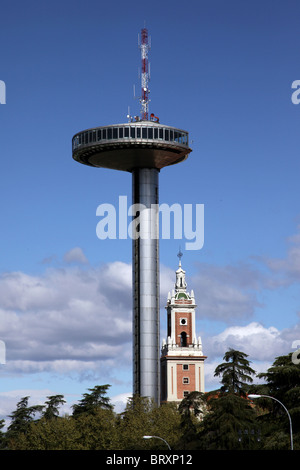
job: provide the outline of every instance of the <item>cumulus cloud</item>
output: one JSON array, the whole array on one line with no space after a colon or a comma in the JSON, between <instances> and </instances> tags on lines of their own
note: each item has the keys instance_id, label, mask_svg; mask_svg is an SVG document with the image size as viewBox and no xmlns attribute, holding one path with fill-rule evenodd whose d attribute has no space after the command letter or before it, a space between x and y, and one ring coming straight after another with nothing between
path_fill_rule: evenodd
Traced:
<instances>
[{"instance_id":1,"label":"cumulus cloud","mask_svg":"<svg viewBox=\"0 0 300 470\"><path fill-rule=\"evenodd\" d=\"M131 265L118 261L95 267L91 266L81 248L73 248L66 253L61 264L55 261L55 267L48 267L40 275L31 275L24 272L9 272L0 274L0 338L6 344L6 363L2 373L7 375L45 372L74 375L80 378L105 376L112 383L117 383L119 371L127 370L131 376L132 362L132 278ZM296 235L289 240L289 249L286 259L264 261L264 268L268 265L269 273L249 263L241 263L234 266L219 266L201 263L192 277L187 274L188 290L194 290L197 304L197 319L205 319L227 323L228 327L218 335L207 335L203 337L203 351L209 358L210 365L219 360L230 347L246 352L255 361L273 361L275 357L289 352L293 341L300 338L300 326L280 331L273 327L265 327L261 323L253 321L256 307L264 307L258 300L263 289L273 289L272 276L279 273L294 281L298 280L300 235ZM174 287L175 270L161 265L160 274L160 303L163 316L168 292ZM247 320L249 324L242 326L235 326Z\"/></svg>"},{"instance_id":2,"label":"cumulus cloud","mask_svg":"<svg viewBox=\"0 0 300 470\"><path fill-rule=\"evenodd\" d=\"M298 326L280 331L275 326L266 327L258 322L253 322L242 326L231 326L225 329L219 334L205 337L203 342L204 354L208 357L205 363L205 384L207 391L219 388L220 384L220 377L214 377L214 373L217 366L223 362L224 354L231 348L246 353L251 367L256 372L252 378L254 383L261 383L265 381L256 377L260 373L265 373L272 365L276 357L287 354L296 349L296 345L293 350L293 342L296 338L300 338L300 327Z\"/></svg>"},{"instance_id":3,"label":"cumulus cloud","mask_svg":"<svg viewBox=\"0 0 300 470\"><path fill-rule=\"evenodd\" d=\"M114 407L114 411L117 413L121 413L125 410L128 400L128 399L132 397L132 393L128 393L130 392L126 393L120 394L111 398L111 402Z\"/></svg>"},{"instance_id":4,"label":"cumulus cloud","mask_svg":"<svg viewBox=\"0 0 300 470\"><path fill-rule=\"evenodd\" d=\"M86 258L82 250L72 249L63 258L64 263L54 263L57 267L48 267L40 275L33 275L22 272L8 272L0 274L0 339L4 341L6 346L6 364L3 370L4 375L43 373L77 375L81 380L89 374L95 377L101 374L110 377L112 382L118 383L118 370L127 368L131 377L132 358L132 265L118 261L95 267L85 262ZM168 268L161 267L162 281L161 286L164 293L162 304L165 305L168 290L174 285L174 271Z\"/></svg>"},{"instance_id":5,"label":"cumulus cloud","mask_svg":"<svg viewBox=\"0 0 300 470\"><path fill-rule=\"evenodd\" d=\"M260 361L273 361L275 357L289 353L291 346L291 342L283 333L273 326L269 327L265 327L261 324L257 322L252 322L247 325L241 326L231 326L227 328L219 334L206 339L205 344L205 352L211 359L223 356L230 348L239 350L249 355L251 360Z\"/></svg>"},{"instance_id":6,"label":"cumulus cloud","mask_svg":"<svg viewBox=\"0 0 300 470\"><path fill-rule=\"evenodd\" d=\"M68 263L77 263L86 264L88 263L88 259L86 257L84 253L80 247L75 247L67 252L64 256L64 261Z\"/></svg>"},{"instance_id":7,"label":"cumulus cloud","mask_svg":"<svg viewBox=\"0 0 300 470\"><path fill-rule=\"evenodd\" d=\"M43 274L34 276L21 272L4 273L0 277L0 338L6 343L6 362L5 373L16 371L25 373L30 372L50 371L60 373L75 371L82 374L89 370L111 369L115 363L131 365L132 334L131 275L131 266L120 262L115 262L95 268L90 266L83 268L76 266L47 269Z\"/></svg>"}]
</instances>

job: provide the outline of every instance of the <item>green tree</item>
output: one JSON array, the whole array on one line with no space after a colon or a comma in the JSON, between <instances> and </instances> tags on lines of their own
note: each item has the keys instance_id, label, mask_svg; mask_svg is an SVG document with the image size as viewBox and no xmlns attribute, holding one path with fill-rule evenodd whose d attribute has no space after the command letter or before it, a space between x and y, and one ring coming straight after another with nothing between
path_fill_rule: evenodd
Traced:
<instances>
[{"instance_id":1,"label":"green tree","mask_svg":"<svg viewBox=\"0 0 300 470\"><path fill-rule=\"evenodd\" d=\"M8 428L6 435L6 438L8 443L8 447L12 449L18 449L18 440L20 435L26 433L28 429L30 423L33 422L35 414L42 411L44 407L43 405L37 405L29 407L28 404L29 396L22 398L17 404L17 409L9 416L11 419L11 423Z\"/></svg>"},{"instance_id":2,"label":"green tree","mask_svg":"<svg viewBox=\"0 0 300 470\"><path fill-rule=\"evenodd\" d=\"M179 413L177 404L171 402L169 403L165 403L158 407L153 407L151 414L151 419L152 423L151 432L154 435L158 436L166 440L170 446L172 450L178 448L178 443L180 440L182 432L181 427L181 418ZM166 450L166 445L161 441L157 439L154 439L147 443L153 447L150 448L156 448L162 450Z\"/></svg>"},{"instance_id":3,"label":"green tree","mask_svg":"<svg viewBox=\"0 0 300 470\"><path fill-rule=\"evenodd\" d=\"M5 421L6 420L2 419L0 421L0 450L4 448L5 448L5 434L2 430L2 429L5 425Z\"/></svg>"},{"instance_id":4,"label":"green tree","mask_svg":"<svg viewBox=\"0 0 300 470\"><path fill-rule=\"evenodd\" d=\"M180 449L185 450L189 449L190 450L199 448L198 432L200 423L199 419L203 419L203 417L207 412L207 406L205 396L205 394L197 391L193 391L186 397L182 400L178 408L178 410L181 416L181 436L178 445Z\"/></svg>"},{"instance_id":5,"label":"green tree","mask_svg":"<svg viewBox=\"0 0 300 470\"><path fill-rule=\"evenodd\" d=\"M190 416L191 412L195 416L199 417L203 417L207 411L207 405L206 403L205 394L197 391L193 391L186 396L181 402L178 409L182 415Z\"/></svg>"},{"instance_id":6,"label":"green tree","mask_svg":"<svg viewBox=\"0 0 300 470\"><path fill-rule=\"evenodd\" d=\"M155 406L155 402L147 397L141 397L138 393L129 398L124 412L119 417L118 427L121 439L121 448L127 450L134 450L150 448L151 444L143 440L143 435L152 435L152 425L151 412Z\"/></svg>"},{"instance_id":7,"label":"green tree","mask_svg":"<svg viewBox=\"0 0 300 470\"><path fill-rule=\"evenodd\" d=\"M255 371L251 368L247 359L248 355L242 352L233 349L229 349L225 354L223 358L226 362L219 365L217 367L215 370L214 376L222 376L221 383L224 385L221 387L221 391L236 393L241 396L246 396L246 391L248 387L247 382L252 384L253 380L251 376L255 374Z\"/></svg>"},{"instance_id":8,"label":"green tree","mask_svg":"<svg viewBox=\"0 0 300 470\"><path fill-rule=\"evenodd\" d=\"M199 434L200 445L201 449L229 450L246 448L247 449L257 447L257 440L249 440L245 443L241 438L246 430L249 434L257 431L256 414L249 401L245 397L249 385L253 380L251 376L256 372L250 367L247 354L230 348L225 354L223 358L225 362L217 366L215 370L215 376L221 377L221 389L206 395L209 413L204 417Z\"/></svg>"},{"instance_id":9,"label":"green tree","mask_svg":"<svg viewBox=\"0 0 300 470\"><path fill-rule=\"evenodd\" d=\"M271 367L264 373L257 374L260 379L265 379L267 383L251 387L251 393L268 395L280 401L287 409L291 417L294 442L294 449L300 449L300 364L292 362L292 352L288 355L277 357ZM288 416L282 405L274 400L267 398L262 398L254 402L260 416L258 418L263 427L263 432L262 441L265 449L277 449L281 450L290 448L290 429Z\"/></svg>"},{"instance_id":10,"label":"green tree","mask_svg":"<svg viewBox=\"0 0 300 470\"><path fill-rule=\"evenodd\" d=\"M20 434L18 437L18 450L84 450L81 440L82 435L77 427L77 424L75 419L71 417L58 417L55 419L47 419L43 417L39 420L31 423L28 427L26 434Z\"/></svg>"},{"instance_id":11,"label":"green tree","mask_svg":"<svg viewBox=\"0 0 300 470\"><path fill-rule=\"evenodd\" d=\"M171 448L176 448L181 433L180 424L180 416L176 404L172 403L168 403L158 406L152 400L147 397L142 397L138 393L128 400L125 410L118 418L118 431L120 438L120 448L127 450L137 450L141 449L150 450L167 450L166 444L161 439L167 441ZM162 439L153 438L148 440L142 438L146 435L157 436Z\"/></svg>"},{"instance_id":12,"label":"green tree","mask_svg":"<svg viewBox=\"0 0 300 470\"><path fill-rule=\"evenodd\" d=\"M47 397L48 399L49 400L44 403L48 406L46 406L44 412L43 410L42 416L46 419L54 419L58 417L59 415L58 407L66 402L64 399L63 395L54 395L56 396L51 396Z\"/></svg>"},{"instance_id":13,"label":"green tree","mask_svg":"<svg viewBox=\"0 0 300 470\"><path fill-rule=\"evenodd\" d=\"M256 422L256 414L248 400L233 393L222 393L213 395L208 401L210 412L205 416L201 426L201 430L198 436L200 448L210 450L227 450L250 449L254 449L258 447L259 443L256 438L259 427ZM247 441L241 440L241 436L246 430L248 433L249 438Z\"/></svg>"},{"instance_id":14,"label":"green tree","mask_svg":"<svg viewBox=\"0 0 300 470\"><path fill-rule=\"evenodd\" d=\"M73 405L73 416L77 418L80 414L85 413L89 414L97 412L98 408L107 409L113 409L113 407L110 403L110 399L106 395L107 391L111 385L98 385L91 389L87 389L92 393L85 393L82 398L78 404Z\"/></svg>"},{"instance_id":15,"label":"green tree","mask_svg":"<svg viewBox=\"0 0 300 470\"><path fill-rule=\"evenodd\" d=\"M83 450L115 450L120 449L119 436L117 425L117 419L115 413L110 409L98 408L89 414L85 413L82 413L73 420L76 422L76 429L80 436L80 444Z\"/></svg>"}]
</instances>

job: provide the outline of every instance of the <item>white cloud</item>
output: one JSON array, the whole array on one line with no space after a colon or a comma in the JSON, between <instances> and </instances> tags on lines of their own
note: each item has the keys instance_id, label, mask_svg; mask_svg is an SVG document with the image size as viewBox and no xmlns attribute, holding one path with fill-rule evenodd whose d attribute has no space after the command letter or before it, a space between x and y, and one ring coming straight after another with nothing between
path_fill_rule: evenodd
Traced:
<instances>
[{"instance_id":1,"label":"white cloud","mask_svg":"<svg viewBox=\"0 0 300 470\"><path fill-rule=\"evenodd\" d=\"M126 369L131 377L132 371L132 279L131 265L119 261L96 267L91 266L80 248L69 250L64 259L65 264L46 269L41 275L32 275L22 272L12 272L0 274L0 338L6 344L6 364L2 369L4 376L22 375L36 373L66 374L81 379L88 377L93 381L98 380L102 383L114 383L120 385ZM197 306L197 318L226 322L231 325L218 335L202 337L204 354L208 356L206 363L207 371L211 369L214 362L219 360L230 347L243 351L260 367L263 361L272 363L275 357L289 352L292 342L300 338L300 326L280 331L274 327L266 327L255 321L243 326L232 325L253 317L257 306L261 306L258 299L263 289L274 287L270 281L275 272L297 279L299 234L290 240L293 246L286 259L277 265L269 260L270 273L255 268L249 264L239 264L235 266L219 266L200 264L197 274L188 277L188 291L195 290ZM174 287L175 270L161 265L160 274L161 309L165 307L168 293ZM201 326L198 319L197 330Z\"/></svg>"},{"instance_id":2,"label":"white cloud","mask_svg":"<svg viewBox=\"0 0 300 470\"><path fill-rule=\"evenodd\" d=\"M81 379L89 374L95 377L109 377L111 382L117 383L119 370L128 368L130 377L132 365L132 276L131 265L120 261L96 267L89 265L80 266L72 265L48 268L41 275L30 275L23 272L3 273L0 277L0 339L4 341L6 346L6 363L3 372L5 376L45 373L75 375ZM162 269L169 281L174 275L173 270ZM168 284L167 280L164 284L165 292Z\"/></svg>"},{"instance_id":3,"label":"white cloud","mask_svg":"<svg viewBox=\"0 0 300 470\"><path fill-rule=\"evenodd\" d=\"M248 360L255 361L261 361L274 360L275 357L288 353L291 346L291 343L285 339L280 331L276 328L272 326L267 328L257 322L252 322L244 326L232 326L227 328L219 334L206 339L205 344L205 354L209 355L212 358L221 357L231 348L241 351L249 355Z\"/></svg>"},{"instance_id":4,"label":"white cloud","mask_svg":"<svg viewBox=\"0 0 300 470\"><path fill-rule=\"evenodd\" d=\"M79 267L51 268L39 276L33 276L20 272L7 273L0 275L0 338L6 343L6 360L5 373L22 372L54 371L61 373L75 371L84 373L87 369L95 371L113 369L112 364L131 367L132 341L131 333L132 329L131 284L128 279L132 266L117 262L95 268L89 266L84 268Z\"/></svg>"},{"instance_id":5,"label":"white cloud","mask_svg":"<svg viewBox=\"0 0 300 470\"><path fill-rule=\"evenodd\" d=\"M87 264L88 262L88 260L80 247L75 247L67 252L64 256L64 261L68 263L74 263Z\"/></svg>"},{"instance_id":6,"label":"white cloud","mask_svg":"<svg viewBox=\"0 0 300 470\"><path fill-rule=\"evenodd\" d=\"M130 392L126 392L128 393L123 393L115 396L111 398L111 402L114 407L114 411L117 413L121 413L124 411L127 404L129 398L132 397L132 393Z\"/></svg>"}]
</instances>

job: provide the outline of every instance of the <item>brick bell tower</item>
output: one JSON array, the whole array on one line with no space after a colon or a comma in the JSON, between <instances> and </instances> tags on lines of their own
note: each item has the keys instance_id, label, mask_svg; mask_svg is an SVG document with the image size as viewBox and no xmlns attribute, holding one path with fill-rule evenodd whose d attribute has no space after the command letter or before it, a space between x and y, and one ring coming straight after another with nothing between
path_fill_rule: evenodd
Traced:
<instances>
[{"instance_id":1,"label":"brick bell tower","mask_svg":"<svg viewBox=\"0 0 300 470\"><path fill-rule=\"evenodd\" d=\"M202 343L200 337L196 338L195 312L196 306L194 292L188 293L185 277L185 272L181 266L181 261L182 253L179 251L179 266L176 272L176 277L175 290L168 294L166 309L167 311L167 341L163 341L161 353L161 402L172 401L179 402L191 392L196 391L204 392L204 361L207 357L202 354Z\"/></svg>"}]
</instances>

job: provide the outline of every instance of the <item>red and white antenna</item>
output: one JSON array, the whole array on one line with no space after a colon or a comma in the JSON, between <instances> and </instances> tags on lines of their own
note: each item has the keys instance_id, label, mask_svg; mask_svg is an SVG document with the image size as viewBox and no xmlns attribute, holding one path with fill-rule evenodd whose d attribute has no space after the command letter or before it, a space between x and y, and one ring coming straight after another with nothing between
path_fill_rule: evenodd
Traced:
<instances>
[{"instance_id":1,"label":"red and white antenna","mask_svg":"<svg viewBox=\"0 0 300 470\"><path fill-rule=\"evenodd\" d=\"M149 92L150 92L148 83L150 79L148 57L148 52L150 48L148 38L148 31L145 27L141 31L141 45L140 43L142 65L141 82L141 96L140 100L141 106L141 120L149 120Z\"/></svg>"}]
</instances>

